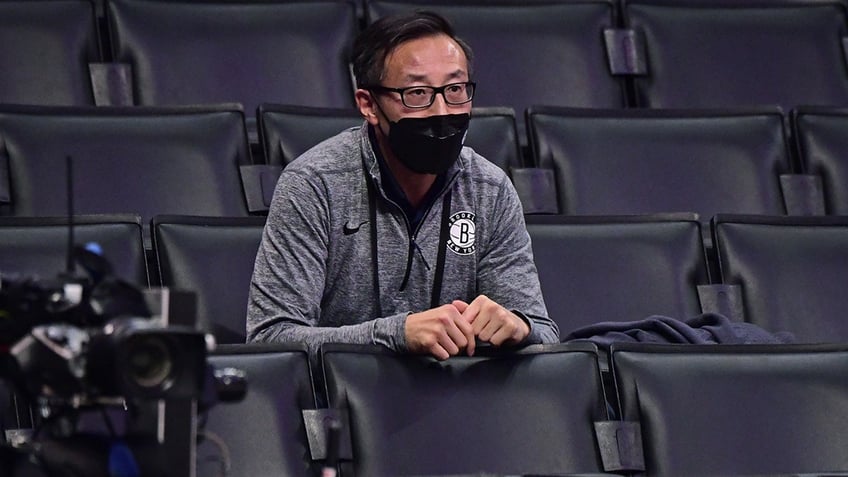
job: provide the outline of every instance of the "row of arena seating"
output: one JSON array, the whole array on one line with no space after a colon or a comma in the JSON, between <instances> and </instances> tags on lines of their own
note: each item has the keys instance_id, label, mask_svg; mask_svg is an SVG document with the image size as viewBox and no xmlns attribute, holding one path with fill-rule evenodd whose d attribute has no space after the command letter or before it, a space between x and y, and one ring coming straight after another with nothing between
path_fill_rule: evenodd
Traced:
<instances>
[{"instance_id":1,"label":"row of arena seating","mask_svg":"<svg viewBox=\"0 0 848 477\"><path fill-rule=\"evenodd\" d=\"M65 0L5 1L0 2L0 103L80 105L162 105L237 102L252 112L261 102L344 108L353 107L353 90L348 58L353 40L363 25L389 14L424 7L441 12L455 24L458 33L475 48L476 106L508 107L521 113L532 105L603 108L641 107L678 108L770 106L789 110L802 105L848 105L848 71L845 46L848 41L848 17L845 0L416 0L309 1L239 0L203 2L194 0Z\"/></svg>"},{"instance_id":2,"label":"row of arena seating","mask_svg":"<svg viewBox=\"0 0 848 477\"><path fill-rule=\"evenodd\" d=\"M717 213L776 215L848 215L848 162L842 152L848 145L848 109L811 108L794 110L790 121L776 110L609 110L536 107L527 114L533 161L522 161L513 111L505 108L475 108L466 143L509 173L521 197L526 214L609 215L679 212L695 212L706 221ZM0 214L10 216L63 216L67 214L66 157L72 157L75 213L131 213L141 215L145 224L155 215L245 216L267 212L278 175L288 162L321 140L363 122L357 111L272 105L261 105L258 118L267 163L260 163L252 156L239 105L217 105L176 107L84 107L0 105Z\"/></svg>"},{"instance_id":3,"label":"row of arena seating","mask_svg":"<svg viewBox=\"0 0 848 477\"><path fill-rule=\"evenodd\" d=\"M708 218L719 212L804 215L848 214L848 163L841 153L848 145L848 109L820 107L798 108L785 115L775 108L684 110L568 108L533 106L526 111L526 125L530 151L529 158L523 157L518 139L523 135L509 108L475 108L466 143L510 174L523 199L526 213L601 214L633 214L678 211L694 212ZM361 124L361 116L354 110L267 105L257 108L259 131L267 162L273 165L286 164L315 144L344 128ZM548 170L551 174L541 174L536 169Z\"/></svg>"},{"instance_id":4,"label":"row of arena seating","mask_svg":"<svg viewBox=\"0 0 848 477\"><path fill-rule=\"evenodd\" d=\"M578 476L622 475L645 476L825 476L848 475L845 435L848 353L847 345L664 345L620 342L603 351L591 343L575 342L552 345L536 345L509 352L480 348L474 357L455 357L441 363L432 358L392 353L378 346L333 344L322 347L320 363L309 359L304 348L294 345L222 345L208 359L217 368L233 367L245 371L250 388L243 402L219 403L200 420L204 423L197 454L199 477L225 475L257 477L323 475L317 470L325 464L327 437L322 425L329 418L343 423L338 453L340 476ZM15 428L14 416L6 425Z\"/></svg>"},{"instance_id":5,"label":"row of arena seating","mask_svg":"<svg viewBox=\"0 0 848 477\"><path fill-rule=\"evenodd\" d=\"M219 435L228 447L231 475L260 477L317 475L324 449L323 433L315 431L314 423L333 414L344 423L339 453L341 476L576 475L708 476L848 475L848 438L845 434L848 350L844 345L776 345L738 346L617 344L610 351L611 382L602 380L597 347L584 342L530 347L518 352L453 358L442 363L430 358L392 354L374 346L328 345L323 348L320 368L311 367L304 351L300 348L246 345L223 347L210 359L215 366L234 366L247 371L250 389L244 403L218 405L209 414L205 431ZM221 453L208 438L199 447L200 475L218 475ZM330 411L312 411L323 397L327 400ZM614 396L609 408L604 395Z\"/></svg>"},{"instance_id":6,"label":"row of arena seating","mask_svg":"<svg viewBox=\"0 0 848 477\"><path fill-rule=\"evenodd\" d=\"M528 226L543 292L550 315L557 322L564 340L572 331L594 323L636 321L656 314L682 320L707 312L717 312L735 320L755 324L771 332L790 332L802 343L848 342L848 299L843 289L848 280L848 220L844 217L805 217L718 215L711 221L716 263L710 263L702 238L701 224L693 214L629 216L528 216ZM156 216L152 221L153 254L148 265L143 244L141 220L136 216L79 216L73 232L79 243L97 242L119 276L139 286L158 285L197 292L199 320L223 343L244 343L248 286L264 223L263 217L236 217ZM30 274L51 279L65 268L67 219L0 218L0 271Z\"/></svg>"}]
</instances>

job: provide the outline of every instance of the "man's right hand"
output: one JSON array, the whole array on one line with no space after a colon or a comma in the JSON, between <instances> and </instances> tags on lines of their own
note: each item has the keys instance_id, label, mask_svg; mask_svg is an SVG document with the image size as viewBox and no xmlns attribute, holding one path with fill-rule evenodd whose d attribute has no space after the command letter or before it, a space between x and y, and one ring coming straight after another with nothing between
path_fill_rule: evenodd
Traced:
<instances>
[{"instance_id":1,"label":"man's right hand","mask_svg":"<svg viewBox=\"0 0 848 477\"><path fill-rule=\"evenodd\" d=\"M444 360L465 350L469 343L474 343L474 337L472 325L464 319L458 309L453 304L448 304L422 312L410 314L407 318L405 324L405 337L408 350L414 353L428 353L440 360Z\"/></svg>"}]
</instances>

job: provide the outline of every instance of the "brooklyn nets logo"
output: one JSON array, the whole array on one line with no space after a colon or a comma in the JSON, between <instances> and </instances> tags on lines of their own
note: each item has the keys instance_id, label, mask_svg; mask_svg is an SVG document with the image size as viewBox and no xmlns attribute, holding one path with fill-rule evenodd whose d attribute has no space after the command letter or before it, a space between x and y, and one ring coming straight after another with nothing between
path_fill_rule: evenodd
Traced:
<instances>
[{"instance_id":1,"label":"brooklyn nets logo","mask_svg":"<svg viewBox=\"0 0 848 477\"><path fill-rule=\"evenodd\" d=\"M461 255L469 255L475 253L475 213L465 211L459 212L452 215L449 220L449 239L446 244L454 253Z\"/></svg>"}]
</instances>

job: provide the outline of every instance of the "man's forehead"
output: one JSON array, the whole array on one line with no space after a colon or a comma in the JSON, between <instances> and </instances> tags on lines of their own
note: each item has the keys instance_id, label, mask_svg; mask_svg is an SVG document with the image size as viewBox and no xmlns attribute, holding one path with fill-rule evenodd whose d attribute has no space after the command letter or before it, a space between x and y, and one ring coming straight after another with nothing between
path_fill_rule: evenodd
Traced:
<instances>
[{"instance_id":1,"label":"man's forehead","mask_svg":"<svg viewBox=\"0 0 848 477\"><path fill-rule=\"evenodd\" d=\"M384 67L384 76L398 80L411 81L424 81L431 78L434 74L441 77L459 78L467 76L467 60L465 53L455 40L446 35L432 35L403 42L386 55Z\"/></svg>"},{"instance_id":2,"label":"man's forehead","mask_svg":"<svg viewBox=\"0 0 848 477\"><path fill-rule=\"evenodd\" d=\"M400 79L411 82L421 82L430 79L430 75L422 74L408 73L402 75ZM463 68L459 68L449 72L443 73L444 76L450 79L461 79L466 77L468 72Z\"/></svg>"}]
</instances>

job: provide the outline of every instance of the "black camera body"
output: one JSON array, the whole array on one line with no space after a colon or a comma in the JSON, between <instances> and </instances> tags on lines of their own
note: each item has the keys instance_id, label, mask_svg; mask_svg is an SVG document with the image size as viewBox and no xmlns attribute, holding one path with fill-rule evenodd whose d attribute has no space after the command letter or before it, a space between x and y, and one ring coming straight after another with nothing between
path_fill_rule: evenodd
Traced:
<instances>
[{"instance_id":1,"label":"black camera body","mask_svg":"<svg viewBox=\"0 0 848 477\"><path fill-rule=\"evenodd\" d=\"M105 259L82 247L75 247L74 254L89 276L76 276L66 273L55 279L43 281L32 278L3 277L0 282L0 321L0 346L8 346L6 378L34 398L47 397L52 403L89 404L117 398L131 399L201 398L205 379L207 350L213 344L207 335L194 327L194 311L192 306L190 317L181 317L182 325L168 324L168 295L158 291L144 291L110 275L111 268Z\"/></svg>"},{"instance_id":2,"label":"black camera body","mask_svg":"<svg viewBox=\"0 0 848 477\"><path fill-rule=\"evenodd\" d=\"M53 279L0 275L0 378L22 394L36 411L35 433L10 447L0 446L0 468L38 461L42 475L108 475L106 464L116 445L126 442L142 457L134 464L147 471L141 475L191 475L198 430L196 416L219 402L240 400L246 391L244 373L234 369L214 370L207 362L207 354L214 345L213 337L196 328L195 294L166 289L143 290L112 276L110 264L99 255L80 246L73 248L72 257L86 270L84 275L66 272ZM85 417L93 415L104 421L108 432L98 435L85 429ZM110 413L129 423L116 432ZM69 465L77 469L57 473L54 469ZM14 475L31 475L25 471Z\"/></svg>"},{"instance_id":3,"label":"black camera body","mask_svg":"<svg viewBox=\"0 0 848 477\"><path fill-rule=\"evenodd\" d=\"M88 329L66 324L49 324L36 327L9 350L18 367L17 374L30 394L48 396L55 401L62 399L91 403L117 398L132 399L148 399L199 398L203 387L206 365L206 339L203 333L184 326L165 326L148 317L124 317L111 320L101 327Z\"/></svg>"}]
</instances>

